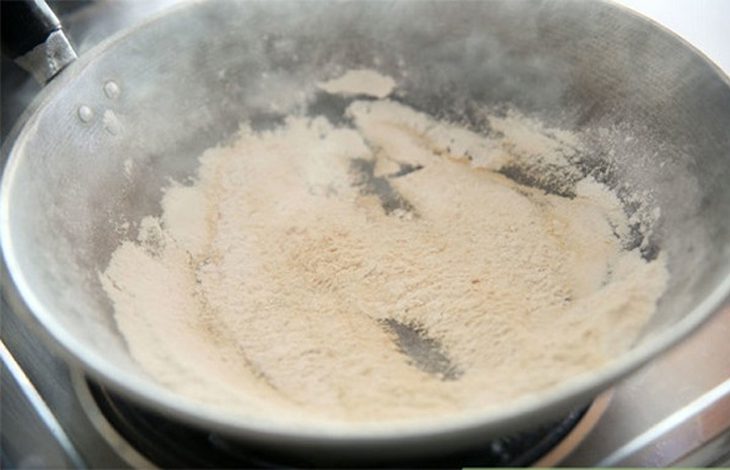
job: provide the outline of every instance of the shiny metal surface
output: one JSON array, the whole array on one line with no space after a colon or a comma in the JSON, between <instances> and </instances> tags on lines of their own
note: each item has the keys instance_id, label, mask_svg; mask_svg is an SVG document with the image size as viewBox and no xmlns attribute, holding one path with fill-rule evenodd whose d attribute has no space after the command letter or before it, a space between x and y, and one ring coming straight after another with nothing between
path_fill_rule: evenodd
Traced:
<instances>
[{"instance_id":1,"label":"shiny metal surface","mask_svg":"<svg viewBox=\"0 0 730 470\"><path fill-rule=\"evenodd\" d=\"M52 78L77 58L76 53L70 43L64 32L60 30L52 32L44 43L37 46L32 50L26 54L16 59L18 64L33 75L33 76L39 83L44 84Z\"/></svg>"},{"instance_id":2,"label":"shiny metal surface","mask_svg":"<svg viewBox=\"0 0 730 470\"><path fill-rule=\"evenodd\" d=\"M690 453L701 443L711 442L725 433L730 421L730 378L723 383L655 425L599 462L598 466L662 466L672 464Z\"/></svg>"},{"instance_id":3,"label":"shiny metal surface","mask_svg":"<svg viewBox=\"0 0 730 470\"><path fill-rule=\"evenodd\" d=\"M83 467L84 463L61 425L8 349L0 341L0 375L3 393L0 412L2 425L1 438L4 459L9 459L8 466L21 468L34 467L66 466ZM18 461L14 460L15 456L19 456Z\"/></svg>"},{"instance_id":4,"label":"shiny metal surface","mask_svg":"<svg viewBox=\"0 0 730 470\"><path fill-rule=\"evenodd\" d=\"M2 388L0 399L2 450L3 467L18 468L24 465L39 468L123 468L129 464L111 446L107 437L97 432L87 416L82 402L74 390L68 365L59 358L55 349L50 349L39 339L38 332L28 328L28 324L18 317L16 308L0 296L0 348L10 352L11 356L8 362L3 353ZM6 369L9 362L18 366L13 373Z\"/></svg>"},{"instance_id":5,"label":"shiny metal surface","mask_svg":"<svg viewBox=\"0 0 730 470\"><path fill-rule=\"evenodd\" d=\"M564 464L572 466L672 466L678 464L696 452L692 466L707 466L722 455L730 455L730 442L727 435L730 430L730 341L730 305L689 338L616 386L612 402L594 430L567 459ZM714 447L706 454L699 454L701 450L712 442Z\"/></svg>"},{"instance_id":6,"label":"shiny metal surface","mask_svg":"<svg viewBox=\"0 0 730 470\"><path fill-rule=\"evenodd\" d=\"M156 466L146 458L129 442L115 429L102 413L90 392L86 379L81 370L77 369L72 372L71 377L72 387L84 413L84 414L100 437L109 445L115 456L119 458L123 463L131 468L152 468ZM100 465L106 465L106 461L100 461Z\"/></svg>"},{"instance_id":7,"label":"shiny metal surface","mask_svg":"<svg viewBox=\"0 0 730 470\"><path fill-rule=\"evenodd\" d=\"M11 295L17 287L37 323L61 345L71 360L116 389L189 420L261 442L302 446L317 444L355 448L372 445L400 448L407 444L457 446L543 420L579 403L689 333L718 307L728 288L728 259L729 156L730 96L727 80L678 40L617 9L601 3L565 2L508 3L496 2L465 3L459 12L437 3L361 4L335 9L328 3L310 5L275 3L200 2L183 7L123 37L106 43L65 71L42 94L21 129L17 128L3 152L11 158L3 179L1 219L4 255L16 286L4 286ZM669 255L673 283L649 332L635 349L603 370L504 409L398 433L361 433L337 439L316 433L252 427L220 414L206 413L160 387L134 364L115 330L108 305L94 277L124 233L114 231L115 217L122 212L133 221L158 210L159 188L168 177L182 179L194 171L194 157L205 148L228 138L242 119L301 106L296 85L311 83L353 66L374 67L404 80L401 98L437 115L463 116L466 101L492 104L510 100L554 125L590 132L616 124L623 139L595 141L596 150L615 170L613 184L643 185L652 192L663 211L654 242ZM123 160L132 156L139 170L131 181L121 178ZM120 99L110 100L102 90L110 79L120 86ZM79 106L88 106L96 117L88 122L77 120ZM110 128L101 117L110 112L120 125Z\"/></svg>"}]
</instances>

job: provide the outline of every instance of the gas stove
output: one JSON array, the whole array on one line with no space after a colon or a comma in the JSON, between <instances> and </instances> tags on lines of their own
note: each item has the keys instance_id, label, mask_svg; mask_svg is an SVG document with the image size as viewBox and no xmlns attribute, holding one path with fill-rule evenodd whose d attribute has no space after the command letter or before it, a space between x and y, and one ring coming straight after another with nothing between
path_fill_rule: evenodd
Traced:
<instances>
[{"instance_id":1,"label":"gas stove","mask_svg":"<svg viewBox=\"0 0 730 470\"><path fill-rule=\"evenodd\" d=\"M387 463L405 467L433 467L553 465L583 466L730 466L730 305L725 307L689 338L593 401L587 408L579 407L561 420L514 435L485 440L481 446L437 459ZM32 326L29 315L12 299L0 297L0 357L2 364L0 467L10 468L37 467L268 467L335 466L343 463L318 456L316 460L297 460L248 446L204 429L195 429L129 403L85 377L81 371L66 363ZM80 54L111 34L139 21L170 4L175 0L142 1L57 2L57 10ZM663 8L650 8L629 0L622 0L661 20L707 52L720 50L711 40L721 43L726 32L718 29L713 36L696 27L697 11L683 24L680 8L698 8L688 2L662 2ZM3 60L2 98L2 138L40 87ZM730 56L714 56L718 63L730 73ZM716 2L719 9L730 14L727 4Z\"/></svg>"}]
</instances>

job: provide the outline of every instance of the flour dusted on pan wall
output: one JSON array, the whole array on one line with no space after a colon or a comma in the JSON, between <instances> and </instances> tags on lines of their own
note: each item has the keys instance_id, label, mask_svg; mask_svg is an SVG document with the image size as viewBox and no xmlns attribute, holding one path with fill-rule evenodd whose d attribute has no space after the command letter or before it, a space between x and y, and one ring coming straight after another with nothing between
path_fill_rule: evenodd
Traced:
<instances>
[{"instance_id":1,"label":"flour dusted on pan wall","mask_svg":"<svg viewBox=\"0 0 730 470\"><path fill-rule=\"evenodd\" d=\"M334 79L317 84L319 88L331 94L351 95L368 96L378 98L384 98L390 95L395 87L395 81L390 77L382 75L372 70L364 69L350 70L343 75Z\"/></svg>"},{"instance_id":2,"label":"flour dusted on pan wall","mask_svg":"<svg viewBox=\"0 0 730 470\"><path fill-rule=\"evenodd\" d=\"M322 117L290 116L274 130L256 132L244 124L235 143L205 151L193 186L171 185L164 192L162 217L143 220L137 240L126 241L116 250L101 280L115 307L115 317L136 361L162 384L202 404L252 419L297 425L344 426L426 419L493 408L598 368L627 349L654 310L667 276L662 256L647 262L638 249L625 250L630 224L615 193L591 178L583 178L570 162L581 144L577 135L549 128L512 110L507 115L488 117L494 133L484 136L384 99L366 101L353 99L346 112L353 126L335 126ZM504 175L520 166L558 175L543 188L526 186ZM335 80L329 91L379 97L392 91L358 90Z\"/></svg>"}]
</instances>

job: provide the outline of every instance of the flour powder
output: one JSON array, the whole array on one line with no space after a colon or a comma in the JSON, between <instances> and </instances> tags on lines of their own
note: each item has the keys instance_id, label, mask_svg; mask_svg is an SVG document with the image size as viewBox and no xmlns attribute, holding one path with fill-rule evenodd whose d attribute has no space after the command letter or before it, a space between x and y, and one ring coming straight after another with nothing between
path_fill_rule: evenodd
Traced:
<instances>
[{"instance_id":1,"label":"flour powder","mask_svg":"<svg viewBox=\"0 0 730 470\"><path fill-rule=\"evenodd\" d=\"M207 150L202 157L194 185L173 184L165 190L162 216L143 219L137 239L120 244L100 279L114 306L116 319L136 361L161 384L203 405L220 408L253 420L330 424L392 422L487 409L542 390L600 366L628 349L653 311L667 279L663 257L647 262L637 250L624 249L629 232L627 217L612 191L588 177L577 182L570 198L518 184L498 171L522 158L570 169L568 156L581 144L571 133L544 130L539 123L513 112L489 119L492 138L437 120L394 101L353 101L347 111L353 125L337 128L321 117L292 116L277 129L256 133L244 124L235 143ZM345 82L327 85L353 93Z\"/></svg>"}]
</instances>

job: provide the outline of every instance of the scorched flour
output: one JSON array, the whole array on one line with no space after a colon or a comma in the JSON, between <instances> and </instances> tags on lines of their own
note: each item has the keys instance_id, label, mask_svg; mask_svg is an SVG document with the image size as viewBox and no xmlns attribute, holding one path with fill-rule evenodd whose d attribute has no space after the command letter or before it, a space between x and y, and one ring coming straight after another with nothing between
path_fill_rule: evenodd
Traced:
<instances>
[{"instance_id":1,"label":"scorched flour","mask_svg":"<svg viewBox=\"0 0 730 470\"><path fill-rule=\"evenodd\" d=\"M257 133L244 125L235 144L210 149L202 155L196 181L191 185L173 184L164 191L162 216L143 219L137 239L121 243L100 279L114 306L116 319L135 360L163 385L200 403L260 421L332 424L395 421L487 409L550 386L600 366L627 349L655 308L666 281L663 258L645 262L637 249L623 249L630 231L621 203L609 189L589 178L579 180L568 197L517 184L498 172L520 158L571 172L567 157L580 145L572 134L543 129L539 123L513 112L488 118L491 132L486 136L434 119L394 101L382 100L352 102L347 110L351 125L335 127L322 117L291 116L277 129ZM337 85L353 95L352 83L330 82L330 92ZM385 83L372 96L383 96Z\"/></svg>"}]
</instances>

